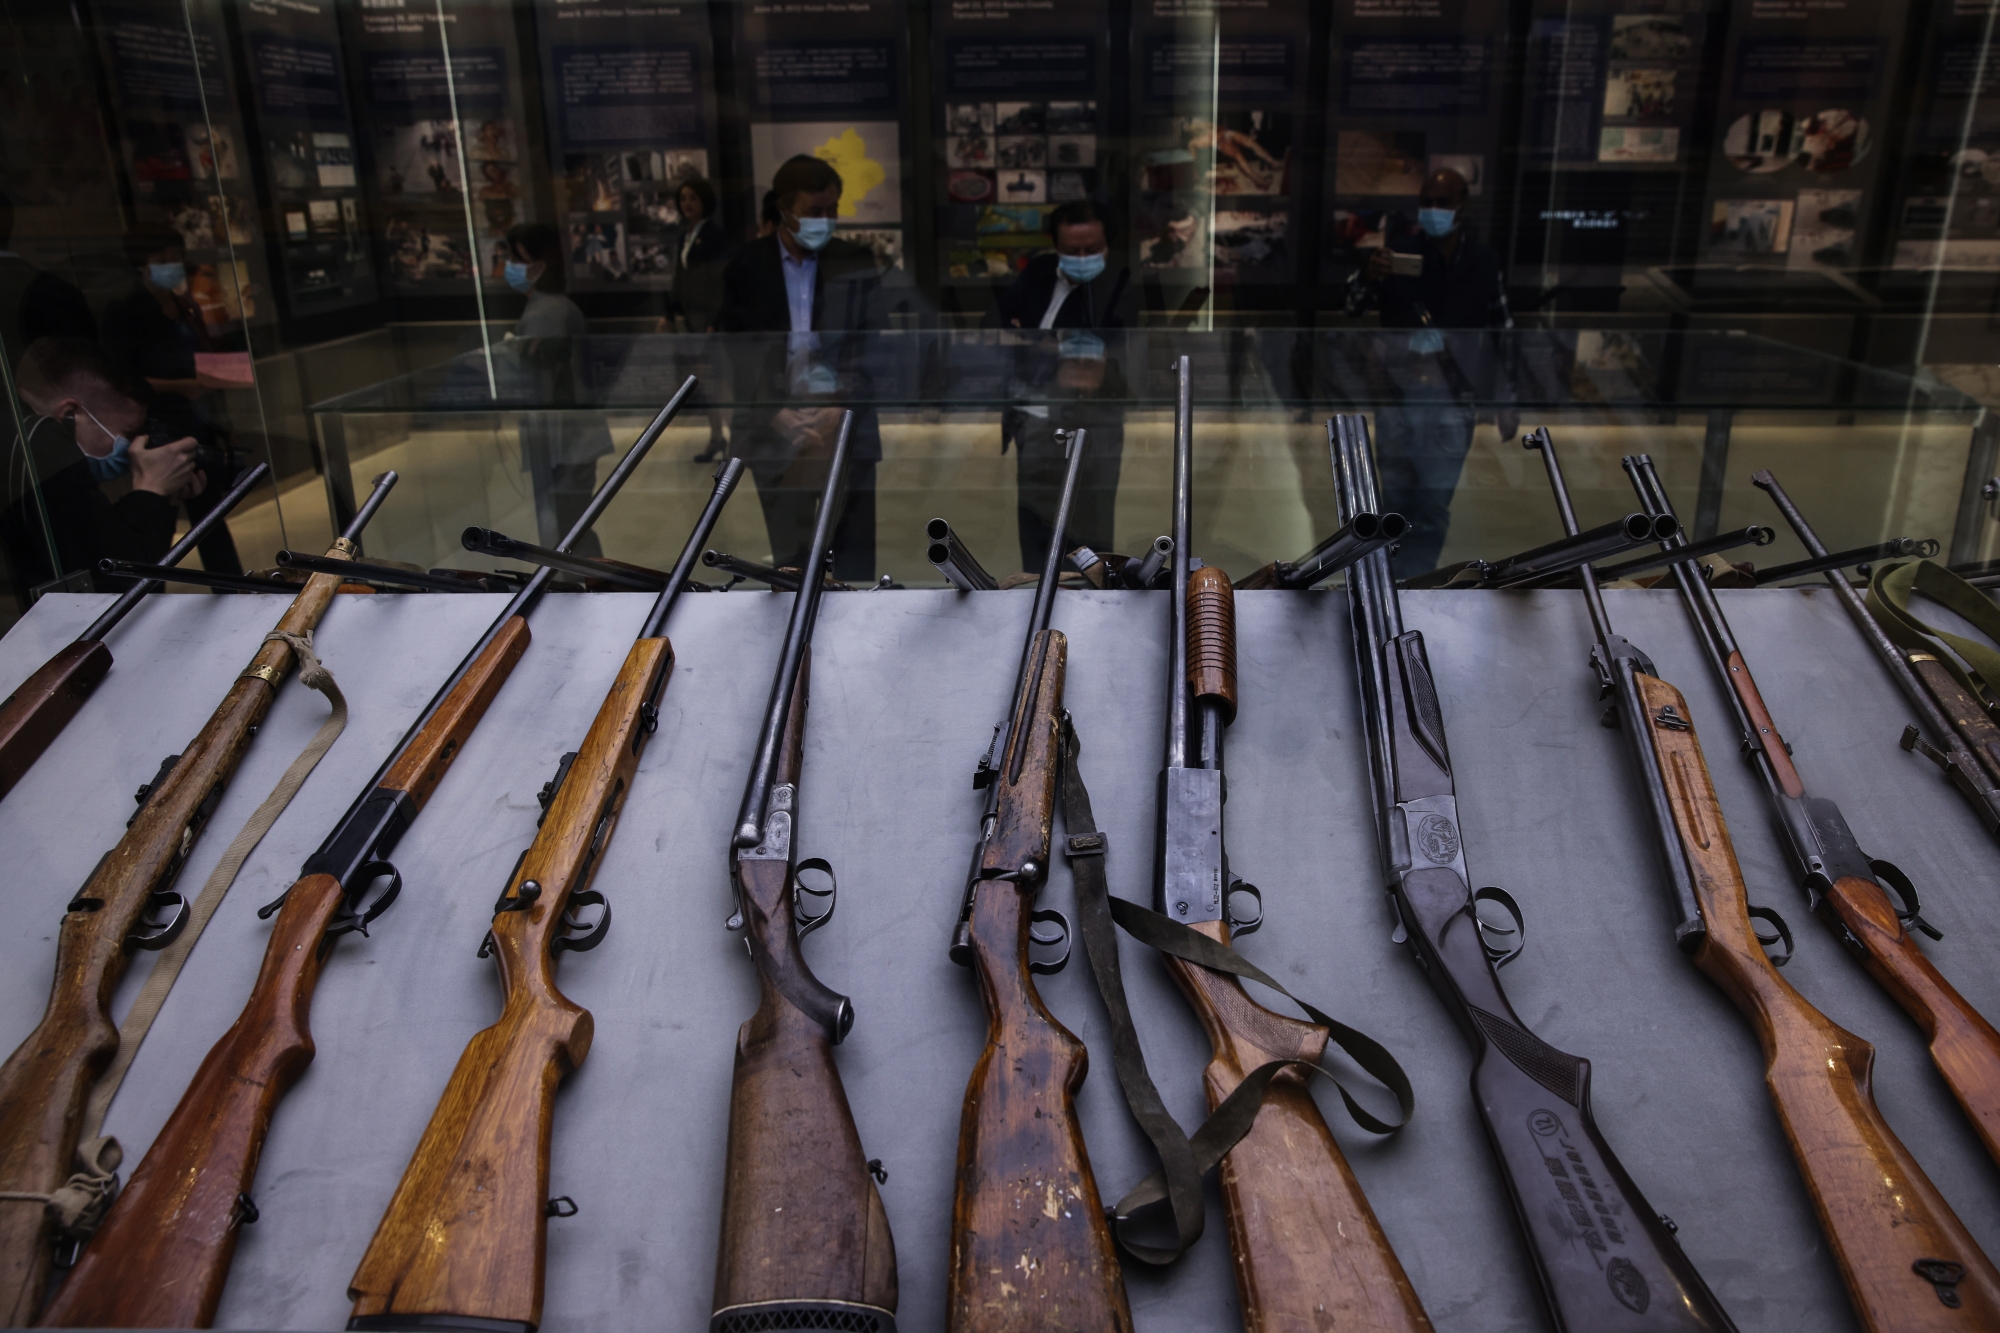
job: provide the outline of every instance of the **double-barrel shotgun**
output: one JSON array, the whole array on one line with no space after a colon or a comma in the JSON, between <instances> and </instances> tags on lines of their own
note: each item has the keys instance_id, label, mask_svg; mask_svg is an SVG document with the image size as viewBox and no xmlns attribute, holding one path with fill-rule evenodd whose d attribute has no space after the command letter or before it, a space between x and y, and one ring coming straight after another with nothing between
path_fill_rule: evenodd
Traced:
<instances>
[{"instance_id":1,"label":"double-barrel shotgun","mask_svg":"<svg viewBox=\"0 0 2000 1333\"><path fill-rule=\"evenodd\" d=\"M1746 887L1686 700L1658 671L1650 658L1613 629L1595 579L1585 566L1581 584L1595 634L1592 662L1629 743L1672 892L1678 946L1737 1006L1756 1031L1764 1055L1767 1089L1858 1317L1870 1333L1923 1333L2000 1328L2000 1275L1884 1119L1871 1094L1873 1047L1820 1013L1781 976L1755 931ZM1523 446L1541 451L1564 530L1576 532L1574 513L1548 431L1539 428L1525 437Z\"/></svg>"},{"instance_id":2,"label":"double-barrel shotgun","mask_svg":"<svg viewBox=\"0 0 2000 1333\"><path fill-rule=\"evenodd\" d=\"M1614 1154L1590 1112L1592 1065L1541 1040L1513 1010L1495 968L1514 955L1489 948L1479 915L1480 899L1498 891L1471 889L1442 709L1422 633L1405 629L1387 550L1368 555L1348 572L1347 590L1383 863L1401 937L1476 1051L1471 1079L1473 1097L1555 1328L1568 1333L1715 1333L1735 1327L1657 1213ZM1341 414L1328 423L1342 515L1372 513L1380 489L1363 416Z\"/></svg>"},{"instance_id":3,"label":"double-barrel shotgun","mask_svg":"<svg viewBox=\"0 0 2000 1333\"><path fill-rule=\"evenodd\" d=\"M403 878L389 859L465 745L531 642L528 620L555 573L542 568L505 606L408 729L283 895L260 914L277 914L257 980L238 1019L209 1052L174 1110L43 1314L41 1326L103 1328L205 1328L211 1325L226 1283L241 1227L258 1216L252 1197L262 1146L279 1103L314 1058L309 1012L325 960L340 935L365 930L399 895ZM692 386L691 380L659 414L603 483L557 549L568 550L588 532L668 424Z\"/></svg>"},{"instance_id":4,"label":"double-barrel shotgun","mask_svg":"<svg viewBox=\"0 0 2000 1333\"><path fill-rule=\"evenodd\" d=\"M974 786L987 794L950 953L953 960L973 969L988 1017L988 1036L968 1082L961 1115L951 1239L946 1326L950 1333L1112 1333L1133 1327L1113 1238L1091 1169L1074 1100L1087 1072L1087 1048L1046 1009L1033 977L1057 964L1035 958L1035 925L1056 920L1034 906L1049 869L1061 752L1067 637L1050 626L1069 514L1088 436L1080 429L1070 436L1068 468L1014 683L1012 706L975 771Z\"/></svg>"},{"instance_id":5,"label":"double-barrel shotgun","mask_svg":"<svg viewBox=\"0 0 2000 1333\"><path fill-rule=\"evenodd\" d=\"M841 1329L867 1333L895 1333L898 1288L894 1246L877 1185L882 1165L866 1158L831 1050L852 1028L853 1005L814 976L800 949L802 937L829 919L837 900L802 883L801 869L831 871L824 861L799 862L796 843L810 669L810 642L827 579L803 576L797 588L728 856L735 905L727 928L742 931L759 983L759 1007L737 1032L711 1333L788 1329ZM853 412L843 414L802 575L827 569L839 491L850 457ZM825 898L825 909L811 916L801 911L800 895Z\"/></svg>"},{"instance_id":6,"label":"double-barrel shotgun","mask_svg":"<svg viewBox=\"0 0 2000 1333\"><path fill-rule=\"evenodd\" d=\"M112 997L135 949L162 949L176 938L188 918L188 904L171 887L295 661L294 649L277 635L308 635L325 613L340 583L335 575L316 575L304 585L192 742L163 764L124 834L67 903L58 936L54 984L41 1022L0 1068L0 1194L0 1237L0 1323L17 1326L31 1321L42 1303L57 1235L54 1213L33 1197L52 1195L70 1174L88 1097L118 1050L118 1030L111 1017ZM373 492L330 551L337 558L357 555L360 535L397 480L391 471L377 479Z\"/></svg>"},{"instance_id":7,"label":"double-barrel shotgun","mask_svg":"<svg viewBox=\"0 0 2000 1333\"><path fill-rule=\"evenodd\" d=\"M113 659L104 637L151 593L163 587L161 580L145 579L133 584L75 639L17 687L0 706L0 798L7 794L69 723L110 671ZM260 463L245 471L229 492L161 557L161 566L173 566L186 556L268 475L268 466Z\"/></svg>"},{"instance_id":8,"label":"double-barrel shotgun","mask_svg":"<svg viewBox=\"0 0 2000 1333\"><path fill-rule=\"evenodd\" d=\"M675 656L663 629L697 557L744 468L741 459L726 463L665 588L655 601L578 750L565 755L544 794L539 831L508 877L479 956L496 959L505 999L499 1020L473 1037L460 1060L350 1284L351 1329L455 1328L530 1333L540 1324L544 1287L554 1098L558 1085L588 1054L594 1030L591 1014L560 993L554 975L558 954L594 948L608 933L611 912L602 892L590 887L656 721Z\"/></svg>"}]
</instances>

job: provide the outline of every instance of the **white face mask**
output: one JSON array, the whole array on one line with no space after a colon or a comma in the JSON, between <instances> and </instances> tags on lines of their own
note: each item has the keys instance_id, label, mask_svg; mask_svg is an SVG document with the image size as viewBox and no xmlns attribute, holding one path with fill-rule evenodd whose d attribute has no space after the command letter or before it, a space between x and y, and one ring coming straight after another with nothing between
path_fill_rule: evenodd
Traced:
<instances>
[{"instance_id":1,"label":"white face mask","mask_svg":"<svg viewBox=\"0 0 2000 1333\"><path fill-rule=\"evenodd\" d=\"M795 240L806 250L816 252L824 247L833 236L835 227L834 219L823 218L801 218L796 220Z\"/></svg>"}]
</instances>

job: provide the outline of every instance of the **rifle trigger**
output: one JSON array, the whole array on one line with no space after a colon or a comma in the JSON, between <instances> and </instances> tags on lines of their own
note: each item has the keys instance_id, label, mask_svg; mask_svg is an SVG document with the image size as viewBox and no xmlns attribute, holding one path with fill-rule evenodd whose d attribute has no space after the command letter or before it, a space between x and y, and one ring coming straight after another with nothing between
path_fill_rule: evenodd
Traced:
<instances>
[{"instance_id":1,"label":"rifle trigger","mask_svg":"<svg viewBox=\"0 0 2000 1333\"><path fill-rule=\"evenodd\" d=\"M580 1210L574 1200L568 1196L558 1196L547 1201L544 1210L546 1218L566 1218L575 1216Z\"/></svg>"},{"instance_id":2,"label":"rifle trigger","mask_svg":"<svg viewBox=\"0 0 2000 1333\"><path fill-rule=\"evenodd\" d=\"M1784 949L1782 956L1770 958L1774 966L1781 967L1790 962L1794 948L1794 941L1787 924L1775 909L1759 906L1750 906L1746 914L1754 920L1765 920L1773 926L1775 934L1768 934L1752 929L1760 945L1768 951L1771 947L1783 943Z\"/></svg>"},{"instance_id":3,"label":"rifle trigger","mask_svg":"<svg viewBox=\"0 0 2000 1333\"><path fill-rule=\"evenodd\" d=\"M1263 924L1264 908L1261 892L1255 885L1239 878L1232 882L1225 899L1229 925L1232 935L1240 937L1253 933ZM1255 914L1246 918L1235 915L1234 907L1237 894L1247 894L1254 900L1256 907Z\"/></svg>"},{"instance_id":4,"label":"rifle trigger","mask_svg":"<svg viewBox=\"0 0 2000 1333\"><path fill-rule=\"evenodd\" d=\"M798 938L802 939L831 919L837 904L837 880L829 862L823 858L812 858L798 863L793 872L793 906ZM826 874L830 886L825 889L816 889L805 883L802 877L807 869ZM802 913L805 902L803 895L825 900L825 909L815 914Z\"/></svg>"},{"instance_id":5,"label":"rifle trigger","mask_svg":"<svg viewBox=\"0 0 2000 1333\"><path fill-rule=\"evenodd\" d=\"M595 948L608 932L611 921L611 910L603 893L595 888L572 894L562 918L561 926L568 932L585 932L580 934L566 933L557 935L550 941L551 954L567 951L583 952ZM594 924L576 916L578 908L601 906L604 911Z\"/></svg>"},{"instance_id":6,"label":"rifle trigger","mask_svg":"<svg viewBox=\"0 0 2000 1333\"><path fill-rule=\"evenodd\" d=\"M1481 942L1489 960L1495 968L1503 967L1521 954L1525 947L1525 919L1518 904L1505 890L1489 886L1477 890L1473 895L1473 917L1481 937ZM1486 902L1496 903L1512 917L1512 928L1491 923L1479 915L1478 906ZM1514 936L1511 947L1494 944L1489 935Z\"/></svg>"},{"instance_id":7,"label":"rifle trigger","mask_svg":"<svg viewBox=\"0 0 2000 1333\"><path fill-rule=\"evenodd\" d=\"M189 904L180 893L162 889L152 895L137 924L143 929L128 935L124 942L126 948L155 951L166 948L181 934L190 916ZM157 914L164 909L172 909L172 915L163 922Z\"/></svg>"},{"instance_id":8,"label":"rifle trigger","mask_svg":"<svg viewBox=\"0 0 2000 1333\"><path fill-rule=\"evenodd\" d=\"M878 1184L886 1184L888 1173L880 1158L874 1158L867 1161L865 1165L868 1171Z\"/></svg>"},{"instance_id":9,"label":"rifle trigger","mask_svg":"<svg viewBox=\"0 0 2000 1333\"><path fill-rule=\"evenodd\" d=\"M1061 911L1051 908L1034 910L1030 915L1028 967L1031 973L1042 975L1058 973L1066 966L1072 951L1072 928L1067 918ZM1053 948L1060 944L1063 950L1059 956L1045 960L1034 958L1033 953L1034 947ZM1040 934L1034 928L1039 925L1058 925L1061 931L1055 934Z\"/></svg>"},{"instance_id":10,"label":"rifle trigger","mask_svg":"<svg viewBox=\"0 0 2000 1333\"><path fill-rule=\"evenodd\" d=\"M1871 859L1869 864L1876 880L1894 891L1901 900L1901 905L1896 910L1896 914L1906 927L1914 928L1934 940L1942 940L1942 933L1920 916L1921 906L1915 886L1900 868L1885 860Z\"/></svg>"},{"instance_id":11,"label":"rifle trigger","mask_svg":"<svg viewBox=\"0 0 2000 1333\"><path fill-rule=\"evenodd\" d=\"M348 901L341 914L328 924L326 936L329 941L340 934L357 932L367 937L367 925L384 913L399 896L402 885L401 873L386 859L364 863L354 874L353 882L360 886L360 893L348 891ZM371 898L368 894L375 884L386 876L390 880L388 887Z\"/></svg>"},{"instance_id":12,"label":"rifle trigger","mask_svg":"<svg viewBox=\"0 0 2000 1333\"><path fill-rule=\"evenodd\" d=\"M496 946L496 942L493 934L490 929L486 934L476 956L482 959L491 957Z\"/></svg>"},{"instance_id":13,"label":"rifle trigger","mask_svg":"<svg viewBox=\"0 0 2000 1333\"><path fill-rule=\"evenodd\" d=\"M247 1226L255 1224L260 1219L260 1211L248 1194L239 1192L235 1200L236 1214L235 1221L237 1225Z\"/></svg>"}]
</instances>

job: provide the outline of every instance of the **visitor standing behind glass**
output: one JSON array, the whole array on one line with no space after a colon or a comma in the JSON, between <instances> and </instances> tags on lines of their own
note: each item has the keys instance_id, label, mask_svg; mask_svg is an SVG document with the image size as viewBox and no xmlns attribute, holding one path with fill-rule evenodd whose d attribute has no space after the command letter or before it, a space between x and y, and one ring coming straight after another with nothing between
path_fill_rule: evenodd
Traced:
<instances>
[{"instance_id":1,"label":"visitor standing behind glass","mask_svg":"<svg viewBox=\"0 0 2000 1333\"><path fill-rule=\"evenodd\" d=\"M724 298L716 326L725 333L736 404L731 427L731 450L745 461L756 483L775 563L793 566L806 557L820 492L844 407L855 411L848 475L833 543L835 576L852 583L873 581L875 560L875 471L882 455L879 422L868 402L874 385L866 364L868 332L882 327L882 277L873 249L834 236L842 191L842 179L829 163L803 154L781 164L772 181L780 221L776 232L743 246L724 271Z\"/></svg>"},{"instance_id":2,"label":"visitor standing behind glass","mask_svg":"<svg viewBox=\"0 0 2000 1333\"><path fill-rule=\"evenodd\" d=\"M1459 172L1444 168L1431 174L1421 187L1416 225L1391 217L1385 242L1350 279L1345 306L1351 316L1378 309L1383 327L1410 332L1376 338L1367 356L1372 387L1378 400L1376 439L1384 511L1401 512L1412 524L1394 559L1397 577L1409 577L1436 568L1448 529L1451 505L1481 407L1493 404L1502 440L1511 438L1518 423L1511 407L1513 389L1502 364L1505 348L1497 332L1513 328L1499 256L1467 228L1468 186Z\"/></svg>"},{"instance_id":3,"label":"visitor standing behind glass","mask_svg":"<svg viewBox=\"0 0 2000 1333\"><path fill-rule=\"evenodd\" d=\"M693 348L693 355L675 357L677 379L691 373L698 375L708 390L706 396L712 404L715 396L706 342L722 306L722 271L733 249L718 214L718 195L712 184L703 177L688 177L679 184L676 199L682 227L676 242L671 295L672 308ZM709 406L710 442L693 461L708 462L721 458L727 448L721 407Z\"/></svg>"},{"instance_id":4,"label":"visitor standing behind glass","mask_svg":"<svg viewBox=\"0 0 2000 1333\"><path fill-rule=\"evenodd\" d=\"M1077 201L1053 209L1047 223L1056 250L1033 258L1000 296L988 325L1031 331L1016 349L1012 394L1016 403L1003 411L1001 449L1017 448L1017 521L1024 570L1043 569L1065 475L1065 431L1088 429L1087 451L1079 474L1067 530L1069 546L1084 545L1103 552L1114 549L1115 504L1122 456L1125 386L1115 346L1125 323L1119 310L1130 270L1110 271L1107 212L1091 201Z\"/></svg>"},{"instance_id":5,"label":"visitor standing behind glass","mask_svg":"<svg viewBox=\"0 0 2000 1333\"><path fill-rule=\"evenodd\" d=\"M526 305L508 341L527 373L535 409L518 414L523 469L530 477L540 544L554 546L582 514L596 486L596 460L612 453L612 439L601 412L583 412L581 354L588 321L567 294L562 239L555 227L539 223L523 223L507 231L510 258L503 269L506 284L527 296ZM588 532L574 549L585 556L603 553L596 533Z\"/></svg>"}]
</instances>

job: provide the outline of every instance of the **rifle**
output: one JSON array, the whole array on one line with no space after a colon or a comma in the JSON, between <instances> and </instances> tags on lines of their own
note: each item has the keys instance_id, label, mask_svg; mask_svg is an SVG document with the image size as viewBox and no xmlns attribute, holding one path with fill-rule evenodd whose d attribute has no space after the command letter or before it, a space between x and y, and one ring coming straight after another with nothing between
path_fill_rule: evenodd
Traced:
<instances>
[{"instance_id":1,"label":"rifle","mask_svg":"<svg viewBox=\"0 0 2000 1333\"><path fill-rule=\"evenodd\" d=\"M73 718L113 666L113 656L103 642L105 636L149 594L163 587L160 580L146 579L131 586L72 642L26 679L0 705L0 799L8 793ZM200 543L270 471L261 462L242 474L230 491L161 558L162 566L174 566Z\"/></svg>"},{"instance_id":2,"label":"rifle","mask_svg":"<svg viewBox=\"0 0 2000 1333\"><path fill-rule=\"evenodd\" d=\"M1773 801L1778 829L1812 910L1925 1032L1933 1059L1991 1155L2000 1162L2000 1033L1952 987L1923 954L1907 927L1942 938L1921 916L1915 888L1899 867L1865 854L1834 801L1809 793L1744 660L1712 588L1682 565L1675 567L1683 602L1737 723L1745 754ZM1663 513L1670 503L1647 454L1622 460L1644 505ZM1895 889L1903 906L1892 903L1883 884Z\"/></svg>"},{"instance_id":3,"label":"rifle","mask_svg":"<svg viewBox=\"0 0 2000 1333\"><path fill-rule=\"evenodd\" d=\"M543 794L539 831L510 874L479 955L495 957L506 999L499 1020L473 1037L460 1060L350 1284L351 1329L405 1329L420 1325L531 1332L540 1323L545 1271L553 1102L558 1083L585 1060L593 1035L593 1017L556 989L555 956L596 947L610 929L610 906L590 884L657 719L658 702L673 666L673 649L662 631L693 563L744 468L739 459L724 466L667 585L655 602L578 750L564 756ZM593 905L602 909L594 923L577 914Z\"/></svg>"},{"instance_id":4,"label":"rifle","mask_svg":"<svg viewBox=\"0 0 2000 1333\"><path fill-rule=\"evenodd\" d=\"M1470 1086L1555 1328L1583 1333L1618 1330L1733 1330L1734 1325L1604 1139L1591 1114L1591 1063L1542 1042L1512 1008L1496 970L1514 956L1486 944L1479 902L1496 897L1511 910L1513 901L1497 890L1471 890L1443 719L1422 635L1405 629L1387 551L1370 555L1349 573L1348 592L1380 844L1398 931L1476 1051ZM1379 486L1363 416L1341 414L1327 424L1343 514L1370 512Z\"/></svg>"},{"instance_id":5,"label":"rifle","mask_svg":"<svg viewBox=\"0 0 2000 1333\"><path fill-rule=\"evenodd\" d=\"M511 599L427 704L284 894L258 914L277 917L260 972L242 1013L211 1051L39 1322L45 1327L207 1328L211 1325L225 1286L241 1226L256 1216L251 1196L264 1140L279 1103L314 1058L309 1015L321 969L339 936L365 929L395 901L403 881L389 858L442 779L531 642L528 620L554 575L542 569ZM685 384L613 470L560 545L567 550L587 532L670 421L689 390Z\"/></svg>"},{"instance_id":6,"label":"rifle","mask_svg":"<svg viewBox=\"0 0 2000 1333\"><path fill-rule=\"evenodd\" d=\"M759 978L760 1006L737 1033L711 1333L743 1333L764 1329L852 1329L894 1333L898 1285L893 1242L876 1183L887 1178L878 1161L866 1160L831 1050L853 1025L852 1005L813 976L800 951L801 939L828 919L838 899L803 886L795 841L810 668L810 640L827 580L801 577L728 856L736 906L727 928L742 931ZM847 468L853 417L845 412L822 493L805 571L825 570L836 523L835 500ZM826 910L811 917L798 911L801 892L826 897ZM824 861L803 864L833 877Z\"/></svg>"},{"instance_id":7,"label":"rifle","mask_svg":"<svg viewBox=\"0 0 2000 1333\"><path fill-rule=\"evenodd\" d=\"M1087 437L1080 429L1071 435L1069 464L1018 667L1011 712L996 733L973 778L988 793L951 949L952 960L973 968L989 1019L988 1037L967 1084L958 1143L947 1313L949 1333L1017 1333L1045 1329L1130 1333L1132 1319L1113 1240L1087 1153L1073 1099L1087 1073L1087 1048L1047 1010L1032 975L1059 967L1032 957L1038 924L1060 919L1033 906L1049 865L1060 753L1067 638L1049 627L1072 500Z\"/></svg>"},{"instance_id":8,"label":"rifle","mask_svg":"<svg viewBox=\"0 0 2000 1333\"><path fill-rule=\"evenodd\" d=\"M164 762L121 840L100 861L66 907L58 938L54 985L42 1021L0 1068L0 1191L16 1197L0 1199L0 1310L9 1326L27 1323L42 1303L57 1227L36 1196L47 1196L63 1184L75 1155L86 1101L119 1047L111 999L135 949L162 949L172 942L187 921L188 905L171 887L294 663L294 649L277 634L307 635L322 618L340 582L335 575L316 575L304 586L186 750ZM357 554L358 538L398 478L388 471L332 549L338 556Z\"/></svg>"},{"instance_id":9,"label":"rifle","mask_svg":"<svg viewBox=\"0 0 2000 1333\"><path fill-rule=\"evenodd\" d=\"M1765 1058L1767 1088L1863 1328L1881 1333L1994 1327L2000 1323L2000 1274L1883 1119L1871 1092L1873 1048L1820 1013L1781 977L1756 934L1751 920L1775 915L1751 905L1684 696L1659 676L1651 659L1611 628L1600 591L1586 566L1581 584L1596 635L1591 659L1626 733L1658 833L1677 915L1676 942L1742 1012L1756 1030ZM1574 513L1547 430L1540 428L1524 437L1524 447L1541 450L1564 529L1575 531Z\"/></svg>"},{"instance_id":10,"label":"rifle","mask_svg":"<svg viewBox=\"0 0 2000 1333\"><path fill-rule=\"evenodd\" d=\"M1923 720L1925 729L1907 725L1900 746L1935 761L1947 779L1961 792L1988 831L2000 836L2000 749L2000 729L1946 668L1926 654L1905 651L1892 641L1870 613L1861 597L1839 572L1828 571L1825 576L1841 605ZM1827 549L1775 477L1768 470L1759 470L1751 480L1771 497L1810 555L1825 558Z\"/></svg>"},{"instance_id":11,"label":"rifle","mask_svg":"<svg viewBox=\"0 0 2000 1333\"><path fill-rule=\"evenodd\" d=\"M1428 1331L1430 1322L1300 1073L1288 1068L1271 1079L1250 1128L1222 1160L1221 1182L1246 1333L1327 1326ZM1223 838L1223 738L1236 709L1234 593L1226 573L1213 566L1191 569L1192 412L1190 363L1181 357L1173 470L1173 551L1166 760L1159 787L1156 909L1165 917L1226 946L1230 940L1229 898L1244 885L1230 873ZM1238 978L1163 953L1168 970L1195 1010L1214 1051L1203 1081L1212 1112L1254 1072L1273 1061L1317 1064L1331 1037L1328 1027L1271 1011L1250 998Z\"/></svg>"}]
</instances>

